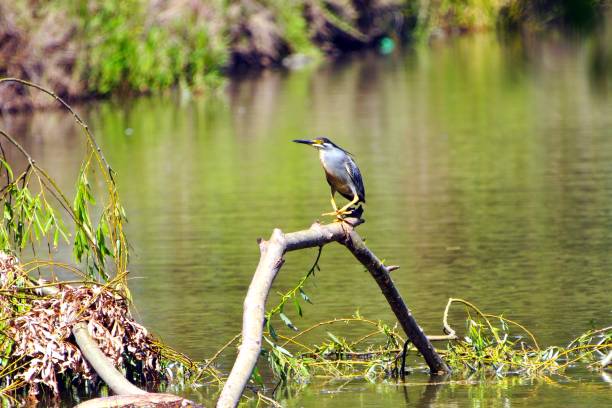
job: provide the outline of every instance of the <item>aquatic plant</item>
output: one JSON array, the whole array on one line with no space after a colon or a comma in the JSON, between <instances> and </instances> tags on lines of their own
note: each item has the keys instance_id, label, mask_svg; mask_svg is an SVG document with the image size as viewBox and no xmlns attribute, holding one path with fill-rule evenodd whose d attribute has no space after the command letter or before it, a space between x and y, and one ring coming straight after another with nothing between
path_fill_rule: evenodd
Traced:
<instances>
[{"instance_id":1,"label":"aquatic plant","mask_svg":"<svg viewBox=\"0 0 612 408\"><path fill-rule=\"evenodd\" d=\"M510 375L543 376L560 373L578 361L593 363L600 361L612 348L612 327L589 331L579 336L565 347L553 346L542 349L531 332L522 325L503 316L486 314L466 300L450 298L445 309L443 323L448 334L440 336L431 336L431 340L447 342L446 350L440 350L446 361L453 369L455 376L461 377L476 371L497 376ZM406 352L416 351L409 347L404 351L405 340L395 327L390 327L382 322L366 319L358 313L348 318L334 319L316 324L295 335L276 334L277 344L269 338L267 343L290 349L284 355L297 360L275 368L276 373L282 366L287 369L278 377L281 381L296 375L306 376L303 372L296 373L295 366L304 367L308 372L308 376L327 375L338 375L342 377L377 378L398 377L402 375L400 363ZM321 330L338 323L366 325L372 327L372 331L354 340L349 340L326 330L327 340L319 344L308 346L299 342L300 337L315 330ZM463 304L467 313L465 333L459 337L447 321L453 304ZM363 342L379 337L379 342ZM363 349L357 347L367 343ZM511 326L519 331L511 330Z\"/></svg>"},{"instance_id":2,"label":"aquatic plant","mask_svg":"<svg viewBox=\"0 0 612 408\"><path fill-rule=\"evenodd\" d=\"M465 333L462 338L449 342L446 357L448 363L458 372L470 373L477 371L498 376L509 375L544 376L563 372L574 363L581 361L592 363L600 361L612 348L612 327L588 331L570 342L566 347L552 346L542 349L533 334L522 325L503 316L483 313L474 305L464 300L450 298L445 313L446 317L451 305L455 303L463 304L468 312ZM511 327L518 329L518 333L512 332ZM445 326L448 326L445 316Z\"/></svg>"},{"instance_id":3,"label":"aquatic plant","mask_svg":"<svg viewBox=\"0 0 612 408\"><path fill-rule=\"evenodd\" d=\"M260 363L251 376L252 389L257 399L268 404L273 403L263 397L276 397L285 392L296 392L312 381L361 381L411 384L408 375L414 372L428 372L427 367L415 362L416 349L408 343L397 325L391 326L383 322L369 319L356 312L353 316L322 321L300 331L294 323L304 312L299 299L311 303L311 299L304 291L306 281L313 277L321 256L320 250L312 266L293 288L279 295L279 302L266 313L266 329ZM612 352L612 326L583 333L564 347L558 346L541 347L536 338L525 326L504 316L484 313L475 305L463 299L450 298L445 308L442 321L445 334L429 336L430 340L446 344L437 350L453 370L452 376L440 379L445 384L460 384L477 375L478 381L502 380L510 376L530 379L541 378L552 382L555 375L565 375L566 370L578 364L597 370L602 368L602 360ZM463 305L465 327L461 336L449 322L452 306ZM349 326L365 328L362 334L349 339L333 328ZM241 338L239 333L223 346L207 363L207 368ZM271 390L261 374L266 366L278 383ZM303 338L311 338L318 333L323 338L317 343L309 343ZM285 307L292 304L296 318L289 318ZM279 325L272 323L277 318ZM252 397L242 395L247 400Z\"/></svg>"}]
</instances>

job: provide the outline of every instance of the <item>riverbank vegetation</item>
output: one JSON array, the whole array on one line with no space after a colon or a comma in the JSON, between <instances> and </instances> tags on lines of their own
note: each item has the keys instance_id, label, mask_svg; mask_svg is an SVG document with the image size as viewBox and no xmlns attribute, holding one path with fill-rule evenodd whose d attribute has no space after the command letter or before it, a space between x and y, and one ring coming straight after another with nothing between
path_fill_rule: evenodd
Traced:
<instances>
[{"instance_id":1,"label":"riverbank vegetation","mask_svg":"<svg viewBox=\"0 0 612 408\"><path fill-rule=\"evenodd\" d=\"M49 401L67 395L75 399L99 394L105 385L100 377L84 357L85 351L76 345L74 327L83 323L106 357L131 380L152 388L167 380L171 374L170 365L180 369L191 365L189 359L161 344L133 319L129 310L130 294L127 283L128 243L123 230L126 219L116 188L115 175L88 128L75 111L52 93L36 85L18 81L0 79L0 85L7 82L44 93L73 114L76 125L81 127L87 150L76 179L74 198L70 199L59 187L49 172L38 164L13 136L0 129L0 172L3 182L0 195L3 216L0 228L0 395L21 404L26 398L31 403L42 399ZM58 261L54 258L63 248L72 251L73 262Z\"/></svg>"},{"instance_id":2,"label":"riverbank vegetation","mask_svg":"<svg viewBox=\"0 0 612 408\"><path fill-rule=\"evenodd\" d=\"M590 27L603 17L606 0L430 0L391 0L361 1L325 0L258 1L250 0L196 2L180 0L157 1L143 0L47 1L29 0L0 4L0 77L15 77L35 81L51 88L60 96L68 100L114 93L161 91L177 84L187 89L199 91L209 85L218 83L222 74L246 68L281 65L298 66L311 59L366 48L378 48L383 52L390 52L398 43L478 30L488 30L500 27L505 30L541 30L550 26ZM0 110L5 111L23 110L49 104L43 100L29 98L27 91L12 85L0 88Z\"/></svg>"}]
</instances>

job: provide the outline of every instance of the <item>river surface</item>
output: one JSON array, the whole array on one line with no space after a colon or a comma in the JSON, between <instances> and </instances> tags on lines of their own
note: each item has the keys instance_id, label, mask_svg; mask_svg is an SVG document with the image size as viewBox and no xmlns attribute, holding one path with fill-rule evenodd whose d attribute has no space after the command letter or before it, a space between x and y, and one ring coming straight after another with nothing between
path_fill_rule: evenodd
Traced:
<instances>
[{"instance_id":1,"label":"river surface","mask_svg":"<svg viewBox=\"0 0 612 408\"><path fill-rule=\"evenodd\" d=\"M197 360L209 357L241 328L242 301L260 256L255 238L269 236L275 226L287 232L306 228L330 208L329 191L314 149L291 143L291 139L326 136L353 153L363 173L367 194L366 223L358 228L373 252L402 268L392 273L396 284L427 334L441 334L442 312L449 296L467 299L488 313L502 314L529 327L543 345L564 345L589 328L610 326L612 297L612 68L601 61L602 44L594 40L553 39L542 41L500 40L493 35L480 35L426 45L385 57L366 53L292 72L270 72L231 81L223 91L191 98L184 94L104 101L80 107L118 175L119 188L129 219L128 234L132 247L131 288L138 320L169 344ZM427 376L415 373L409 384L315 383L283 401L287 406L360 406L503 407L612 406L611 380L578 367L566 377L549 381L514 378L427 386ZM374 281L343 247L331 244L323 249L320 272L305 287L314 304L303 306L304 318L288 313L300 329L332 317L348 317L358 310L364 317L395 323L394 317ZM14 133L21 130L25 146L70 190L85 146L67 114L43 111L28 125L11 124ZM290 289L309 268L317 251L309 250L289 254L272 290L280 292ZM333 333L346 337L362 331L360 327L338 326ZM220 362L221 370L229 370L235 354L229 352ZM457 307L454 324L463 327L464 316ZM208 398L191 392L186 395L210 405ZM326 337L325 329L309 341L320 341Z\"/></svg>"}]
</instances>

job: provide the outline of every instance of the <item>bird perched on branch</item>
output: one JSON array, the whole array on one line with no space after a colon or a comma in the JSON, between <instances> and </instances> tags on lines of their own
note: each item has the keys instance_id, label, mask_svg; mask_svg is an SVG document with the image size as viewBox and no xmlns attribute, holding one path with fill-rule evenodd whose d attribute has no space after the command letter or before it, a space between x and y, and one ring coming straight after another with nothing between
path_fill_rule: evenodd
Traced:
<instances>
[{"instance_id":1,"label":"bird perched on branch","mask_svg":"<svg viewBox=\"0 0 612 408\"><path fill-rule=\"evenodd\" d=\"M360 206L354 209L350 207L361 202L365 204L365 189L360 170L349 152L336 145L329 139L323 137L311 140L292 140L295 142L309 145L319 150L319 158L323 167L328 183L331 188L331 202L334 212L321 214L324 215L335 215L338 219L342 219L344 215L350 214L355 217L360 217L363 210ZM336 191L351 202L340 208L339 210L334 197Z\"/></svg>"}]
</instances>

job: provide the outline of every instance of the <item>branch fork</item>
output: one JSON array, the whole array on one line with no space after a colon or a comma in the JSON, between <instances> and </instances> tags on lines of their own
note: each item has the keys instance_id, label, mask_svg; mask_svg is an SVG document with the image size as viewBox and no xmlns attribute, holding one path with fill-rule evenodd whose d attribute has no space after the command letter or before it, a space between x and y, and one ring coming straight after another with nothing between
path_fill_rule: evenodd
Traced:
<instances>
[{"instance_id":1,"label":"branch fork","mask_svg":"<svg viewBox=\"0 0 612 408\"><path fill-rule=\"evenodd\" d=\"M261 254L260 260L245 298L243 319L242 342L235 362L217 403L217 408L236 407L255 367L261 350L265 317L265 305L273 282L284 262L284 254L289 251L322 246L331 242L337 242L343 245L365 266L377 283L409 339L423 356L433 375L446 374L451 371L438 354L414 318L401 297L390 276L390 272L399 268L398 266L386 266L371 252L354 228L365 221L358 218L347 218L341 221L323 225L318 222L313 223L309 229L285 234L278 228L274 229L269 241L258 239Z\"/></svg>"}]
</instances>

